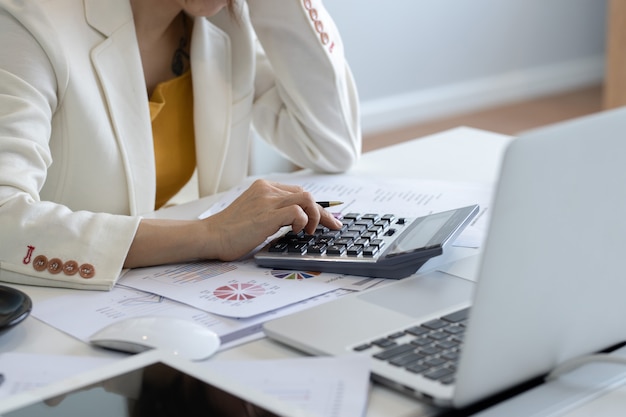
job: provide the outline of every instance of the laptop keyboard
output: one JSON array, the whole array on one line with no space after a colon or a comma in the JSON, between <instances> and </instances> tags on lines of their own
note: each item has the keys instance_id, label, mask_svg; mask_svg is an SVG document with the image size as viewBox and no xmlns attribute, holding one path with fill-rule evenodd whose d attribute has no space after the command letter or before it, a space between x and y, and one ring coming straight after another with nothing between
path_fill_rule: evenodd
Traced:
<instances>
[{"instance_id":1,"label":"laptop keyboard","mask_svg":"<svg viewBox=\"0 0 626 417\"><path fill-rule=\"evenodd\" d=\"M469 307L455 312L403 330L355 347L352 350L359 352L367 352L372 351L372 355L375 359L385 361L394 366L401 367L412 373L420 374L427 378L445 384L453 383L462 344Z\"/></svg>"}]
</instances>

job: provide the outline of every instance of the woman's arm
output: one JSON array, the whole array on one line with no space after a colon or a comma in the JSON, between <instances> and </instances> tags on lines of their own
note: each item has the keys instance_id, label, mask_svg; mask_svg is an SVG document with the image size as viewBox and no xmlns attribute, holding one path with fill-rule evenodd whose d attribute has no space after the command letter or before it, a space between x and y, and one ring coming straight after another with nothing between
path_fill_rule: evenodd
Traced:
<instances>
[{"instance_id":1,"label":"woman's arm","mask_svg":"<svg viewBox=\"0 0 626 417\"><path fill-rule=\"evenodd\" d=\"M253 118L255 127L262 137L279 149L299 166L325 172L340 172L349 169L359 158L361 151L361 137L359 103L356 85L344 54L343 43L336 25L320 0L249 0L248 4L251 22L262 47L258 51Z\"/></svg>"},{"instance_id":2,"label":"woman's arm","mask_svg":"<svg viewBox=\"0 0 626 417\"><path fill-rule=\"evenodd\" d=\"M341 223L314 201L311 195L300 187L269 182L264 180L257 180L238 198L224 210L206 219L189 221L146 219L141 221L125 262L125 267L137 267L184 261L195 259L217 259L225 261L235 260L245 255L262 243L283 226L290 225L294 231L304 230L311 235L319 223L334 229L341 228Z\"/></svg>"}]
</instances>

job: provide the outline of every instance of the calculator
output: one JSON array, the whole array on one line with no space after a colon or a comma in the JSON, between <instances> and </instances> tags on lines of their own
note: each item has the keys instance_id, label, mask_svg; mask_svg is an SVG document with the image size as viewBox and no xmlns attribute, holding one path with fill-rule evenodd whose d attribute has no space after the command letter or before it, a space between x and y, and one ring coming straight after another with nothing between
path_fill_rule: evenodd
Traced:
<instances>
[{"instance_id":1,"label":"calculator","mask_svg":"<svg viewBox=\"0 0 626 417\"><path fill-rule=\"evenodd\" d=\"M388 213L347 213L339 217L343 224L342 230L332 230L320 225L312 235L307 234L302 231L295 233L290 231L270 242L254 255L255 262L262 267L317 272L326 272L373 277L399 279L414 274L428 259L442 254L445 246L451 242L461 233L477 214L479 210L478 204L468 206L415 218L398 216Z\"/></svg>"}]
</instances>

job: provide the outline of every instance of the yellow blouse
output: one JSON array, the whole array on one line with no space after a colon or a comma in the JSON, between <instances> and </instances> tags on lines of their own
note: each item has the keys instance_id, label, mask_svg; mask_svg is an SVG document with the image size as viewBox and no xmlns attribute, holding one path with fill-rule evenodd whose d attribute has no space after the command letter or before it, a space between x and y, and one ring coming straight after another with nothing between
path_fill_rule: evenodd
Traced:
<instances>
[{"instance_id":1,"label":"yellow blouse","mask_svg":"<svg viewBox=\"0 0 626 417\"><path fill-rule=\"evenodd\" d=\"M196 164L193 121L193 99L191 74L189 71L180 76L157 85L150 98L149 103L152 125L156 170L156 194L155 209L162 207L171 198L187 183L193 174Z\"/></svg>"}]
</instances>

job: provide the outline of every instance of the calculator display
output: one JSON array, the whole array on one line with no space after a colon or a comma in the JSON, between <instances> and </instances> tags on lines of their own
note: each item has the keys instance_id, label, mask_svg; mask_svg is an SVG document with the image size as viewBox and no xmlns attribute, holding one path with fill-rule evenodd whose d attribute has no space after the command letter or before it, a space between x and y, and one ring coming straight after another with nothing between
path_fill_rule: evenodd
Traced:
<instances>
[{"instance_id":1,"label":"calculator display","mask_svg":"<svg viewBox=\"0 0 626 417\"><path fill-rule=\"evenodd\" d=\"M427 247L431 241L452 216L453 212L444 212L427 216L415 224L411 233L405 234L399 239L395 241L390 251L391 253L406 252L420 248Z\"/></svg>"}]
</instances>

